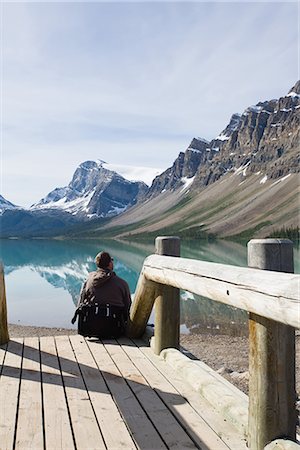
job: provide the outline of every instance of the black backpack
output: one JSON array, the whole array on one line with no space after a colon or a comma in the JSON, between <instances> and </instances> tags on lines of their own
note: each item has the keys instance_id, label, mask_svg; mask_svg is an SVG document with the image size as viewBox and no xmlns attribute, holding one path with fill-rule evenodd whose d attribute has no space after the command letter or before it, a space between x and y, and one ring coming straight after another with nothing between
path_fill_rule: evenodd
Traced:
<instances>
[{"instance_id":1,"label":"black backpack","mask_svg":"<svg viewBox=\"0 0 300 450\"><path fill-rule=\"evenodd\" d=\"M125 333L126 325L126 321L123 307L114 306L109 304L104 305L96 303L92 303L88 304L81 304L76 310L71 323L75 323L78 314L78 333L83 336L87 337L110 338L118 338Z\"/></svg>"}]
</instances>

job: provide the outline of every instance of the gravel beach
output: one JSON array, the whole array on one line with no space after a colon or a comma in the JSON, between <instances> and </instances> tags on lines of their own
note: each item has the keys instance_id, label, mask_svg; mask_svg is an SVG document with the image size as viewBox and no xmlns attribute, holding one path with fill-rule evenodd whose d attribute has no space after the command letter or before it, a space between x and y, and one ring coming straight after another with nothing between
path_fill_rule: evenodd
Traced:
<instances>
[{"instance_id":1,"label":"gravel beach","mask_svg":"<svg viewBox=\"0 0 300 450\"><path fill-rule=\"evenodd\" d=\"M10 338L29 337L37 337L48 336L77 334L77 330L75 329L56 328L52 328L32 326L26 326L14 324L8 324L8 329Z\"/></svg>"},{"instance_id":2,"label":"gravel beach","mask_svg":"<svg viewBox=\"0 0 300 450\"><path fill-rule=\"evenodd\" d=\"M181 335L180 342L183 347L191 352L192 354L218 372L244 392L248 394L248 381L249 377L248 370L248 337L234 337L226 335L192 334L190 335ZM296 336L296 389L299 396L300 394L300 335L297 331Z\"/></svg>"},{"instance_id":3,"label":"gravel beach","mask_svg":"<svg viewBox=\"0 0 300 450\"><path fill-rule=\"evenodd\" d=\"M248 394L248 338L241 336L215 335L208 334L184 334L180 336L180 343L183 348L218 372L244 392ZM18 337L29 337L38 336L36 337L59 335L69 335L78 333L76 329L53 328L17 325L13 324L9 324L9 334L11 338ZM296 384L297 392L300 393L300 336L297 332L296 339Z\"/></svg>"}]
</instances>

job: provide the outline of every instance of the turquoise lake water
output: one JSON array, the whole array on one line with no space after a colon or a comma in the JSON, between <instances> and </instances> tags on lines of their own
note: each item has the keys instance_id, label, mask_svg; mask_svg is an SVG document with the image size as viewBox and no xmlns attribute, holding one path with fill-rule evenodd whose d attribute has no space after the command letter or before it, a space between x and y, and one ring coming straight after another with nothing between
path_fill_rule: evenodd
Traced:
<instances>
[{"instance_id":1,"label":"turquoise lake water","mask_svg":"<svg viewBox=\"0 0 300 450\"><path fill-rule=\"evenodd\" d=\"M104 249L113 254L116 273L127 281L133 295L141 268L145 257L154 252L154 242L144 243L127 243L109 240L0 240L0 259L4 263L8 314L8 319L10 323L30 325L73 328L70 322L77 302L81 287L89 271L95 270L94 258L97 253ZM185 292L181 292L181 333L213 331L235 334L245 334L247 327L247 313ZM247 266L247 252L246 245L227 241L206 242L202 241L181 241L181 256L201 260L241 266ZM294 249L295 272L300 273L300 253L299 247ZM150 319L153 324L153 314Z\"/></svg>"}]
</instances>

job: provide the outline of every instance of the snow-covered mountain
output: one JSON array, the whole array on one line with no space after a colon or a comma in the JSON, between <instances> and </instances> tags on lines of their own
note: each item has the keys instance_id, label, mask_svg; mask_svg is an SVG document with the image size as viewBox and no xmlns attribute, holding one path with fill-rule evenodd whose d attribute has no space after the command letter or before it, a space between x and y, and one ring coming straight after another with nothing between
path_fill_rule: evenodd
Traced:
<instances>
[{"instance_id":1,"label":"snow-covered mountain","mask_svg":"<svg viewBox=\"0 0 300 450\"><path fill-rule=\"evenodd\" d=\"M9 210L11 210L19 208L18 206L12 203L7 200L1 195L0 196L0 215L4 213L4 211Z\"/></svg>"},{"instance_id":2,"label":"snow-covered mountain","mask_svg":"<svg viewBox=\"0 0 300 450\"><path fill-rule=\"evenodd\" d=\"M83 218L110 217L119 214L137 202L146 192L148 188L145 183L138 181L131 181L127 180L115 171L107 169L103 161L84 161L76 170L70 183L65 187L55 189L37 203L31 206L32 211L50 209L62 210L78 217Z\"/></svg>"}]
</instances>

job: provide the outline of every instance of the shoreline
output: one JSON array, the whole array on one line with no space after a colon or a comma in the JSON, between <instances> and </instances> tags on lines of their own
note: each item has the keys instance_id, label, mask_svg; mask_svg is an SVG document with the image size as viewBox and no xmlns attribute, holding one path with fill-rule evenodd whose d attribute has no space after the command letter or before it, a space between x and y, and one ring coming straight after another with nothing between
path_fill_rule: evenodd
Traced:
<instances>
[{"instance_id":1,"label":"shoreline","mask_svg":"<svg viewBox=\"0 0 300 450\"><path fill-rule=\"evenodd\" d=\"M56 336L57 335L72 335L77 334L77 329L68 328L52 327L34 326L28 325L12 324L8 324L8 330L10 338L31 337Z\"/></svg>"},{"instance_id":2,"label":"shoreline","mask_svg":"<svg viewBox=\"0 0 300 450\"><path fill-rule=\"evenodd\" d=\"M248 337L242 336L233 336L218 334L180 334L180 344L183 350L193 356L202 361L216 371L241 390L247 394L248 392L248 382L249 378L248 365ZM73 329L69 328L49 327L31 326L15 324L8 324L9 338L34 337L54 336L63 335L73 335L77 334L77 328ZM298 331L296 334L296 390L300 395L300 335Z\"/></svg>"}]
</instances>

